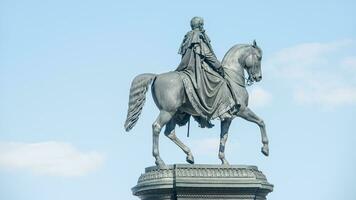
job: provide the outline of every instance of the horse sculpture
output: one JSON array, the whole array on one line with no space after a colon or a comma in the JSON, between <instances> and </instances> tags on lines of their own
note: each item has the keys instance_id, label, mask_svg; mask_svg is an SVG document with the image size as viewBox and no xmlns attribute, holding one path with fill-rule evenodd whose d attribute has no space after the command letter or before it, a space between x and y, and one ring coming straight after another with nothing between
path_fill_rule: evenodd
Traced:
<instances>
[{"instance_id":1,"label":"horse sculpture","mask_svg":"<svg viewBox=\"0 0 356 200\"><path fill-rule=\"evenodd\" d=\"M143 74L136 76L132 82L130 91L128 112L124 130L129 131L134 127L141 113L145 100L148 87L152 82L151 89L153 98L160 111L159 115L152 125L153 139L153 155L155 158L155 164L159 167L164 167L165 165L159 154L159 136L161 129L165 126L164 134L183 150L186 155L186 161L194 165L194 158L190 149L178 139L175 133L175 127L177 124L174 119L178 112L182 113L186 113L193 116L198 116L189 101L181 78L178 72L174 71L157 75L155 74ZM224 56L222 63L225 73L225 80L232 92L231 96L235 95L235 98L239 99L238 111L233 114L228 114L227 117L221 118L221 127L219 153L218 156L224 166L229 164L225 157L225 144L227 140L229 128L232 121L236 116L257 124L260 128L262 144L261 152L267 157L269 153L268 139L266 134L265 125L262 119L257 116L252 110L248 108L248 94L245 81L249 85L255 82L259 82L262 78L261 67L262 51L254 41L252 45L248 44L241 44L233 46ZM246 70L248 75L246 80L244 70Z\"/></svg>"}]
</instances>

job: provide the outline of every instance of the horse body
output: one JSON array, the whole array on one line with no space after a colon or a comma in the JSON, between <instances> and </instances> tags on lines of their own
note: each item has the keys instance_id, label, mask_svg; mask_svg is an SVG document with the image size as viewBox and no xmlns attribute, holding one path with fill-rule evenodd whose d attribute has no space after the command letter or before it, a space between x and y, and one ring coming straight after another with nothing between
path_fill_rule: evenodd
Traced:
<instances>
[{"instance_id":1,"label":"horse body","mask_svg":"<svg viewBox=\"0 0 356 200\"><path fill-rule=\"evenodd\" d=\"M160 110L164 110L168 112L175 113L179 107L180 108L186 101L186 98L182 81L179 76L178 73L173 71L173 72L164 73L164 74L157 75L151 88L153 99L157 106Z\"/></svg>"},{"instance_id":2,"label":"horse body","mask_svg":"<svg viewBox=\"0 0 356 200\"><path fill-rule=\"evenodd\" d=\"M145 101L145 94L149 86L152 82L151 90L154 101L160 111L159 115L152 125L153 139L153 154L157 166L164 167L165 165L159 154L159 136L162 128L165 126L164 134L174 142L178 146L182 149L187 156L186 159L188 163L194 163L194 159L191 150L177 138L175 131L175 127L177 123L174 118L177 113L186 113L193 116L199 116L190 103L185 90L183 82L178 72L169 72L158 75L152 74L143 74L138 76L133 80L130 91L129 109L125 126L127 132L135 125L142 110L143 105ZM255 123L260 127L263 146L262 153L267 156L269 154L268 143L264 122L248 108L248 95L245 84L244 68L248 72L249 76L248 80L253 81L260 81L262 77L260 68L261 52L254 41L254 45L236 45L227 52L222 62L225 72L225 79L232 91L232 96L237 99L239 103L238 107L239 109L235 116L227 115L229 117L220 117L221 121L221 129L220 140L219 157L223 164L229 164L225 158L225 144L227 139L229 127L234 117L237 116Z\"/></svg>"}]
</instances>

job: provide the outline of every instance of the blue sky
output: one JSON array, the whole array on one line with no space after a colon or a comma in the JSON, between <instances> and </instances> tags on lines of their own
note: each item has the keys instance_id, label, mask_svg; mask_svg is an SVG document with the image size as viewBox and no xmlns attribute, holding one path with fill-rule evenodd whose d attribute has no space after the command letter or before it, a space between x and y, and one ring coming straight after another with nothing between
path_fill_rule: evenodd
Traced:
<instances>
[{"instance_id":1,"label":"blue sky","mask_svg":"<svg viewBox=\"0 0 356 200\"><path fill-rule=\"evenodd\" d=\"M238 118L232 124L225 155L231 164L244 164L257 165L275 186L274 192L269 195L269 199L325 199L356 199L354 188L356 175L356 155L353 147L356 141L354 126L356 109L356 18L354 1L221 1L213 3L205 1L65 1L0 1L0 199L8 200L137 199L130 192L144 168L155 164L151 152L151 125L158 113L150 94L138 124L130 133L124 132L123 125L126 115L129 87L132 79L138 74L148 72L161 73L175 69L180 60L177 50L184 35L189 29L189 20L195 15L204 17L206 30L212 41L213 48L220 60L231 46L238 43L251 43L254 38L264 51L262 63L263 80L249 88L251 109L264 119L270 141L270 157L266 158L260 153L260 134L257 126ZM191 138L186 138L186 127L177 128L178 135L192 150L197 163L220 164L217 157L219 121L215 121L216 127L209 130L197 128L197 124L191 124ZM166 163L184 163L185 155L170 140L162 136L160 142L161 154Z\"/></svg>"}]
</instances>

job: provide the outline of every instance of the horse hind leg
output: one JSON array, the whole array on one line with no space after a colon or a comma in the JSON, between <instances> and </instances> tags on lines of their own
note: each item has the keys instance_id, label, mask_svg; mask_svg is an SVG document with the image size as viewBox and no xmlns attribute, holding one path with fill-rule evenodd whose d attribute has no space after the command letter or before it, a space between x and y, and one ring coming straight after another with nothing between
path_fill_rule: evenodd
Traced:
<instances>
[{"instance_id":1,"label":"horse hind leg","mask_svg":"<svg viewBox=\"0 0 356 200\"><path fill-rule=\"evenodd\" d=\"M191 164L194 164L194 158L190 149L182 142L178 139L175 132L175 128L176 124L173 119L171 119L166 126L164 134L178 146L180 147L187 156L186 159L187 162Z\"/></svg>"},{"instance_id":2,"label":"horse hind leg","mask_svg":"<svg viewBox=\"0 0 356 200\"><path fill-rule=\"evenodd\" d=\"M165 126L171 119L173 115L172 113L162 110L161 110L158 117L152 125L153 139L153 146L152 153L155 159L155 163L159 168L163 168L165 167L165 163L164 162L161 158L159 152L159 135L163 126Z\"/></svg>"}]
</instances>

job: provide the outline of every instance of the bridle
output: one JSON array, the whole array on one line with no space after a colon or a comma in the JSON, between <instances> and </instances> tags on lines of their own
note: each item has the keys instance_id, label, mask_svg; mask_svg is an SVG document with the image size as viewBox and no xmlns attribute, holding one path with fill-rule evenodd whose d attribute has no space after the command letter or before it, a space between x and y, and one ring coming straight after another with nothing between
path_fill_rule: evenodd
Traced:
<instances>
[{"instance_id":1,"label":"bridle","mask_svg":"<svg viewBox=\"0 0 356 200\"><path fill-rule=\"evenodd\" d=\"M249 57L251 55L256 55L256 57L258 57L256 52L255 51L255 47L253 46L249 46L249 48L248 52L246 52L244 56L240 58L243 63L240 64L243 64L244 69L246 69L246 61L247 57ZM249 77L247 78L244 77L246 82L246 85L249 86L253 85L254 82L248 70L246 70L248 73ZM255 70L257 63L253 58L253 66L252 66Z\"/></svg>"}]
</instances>

